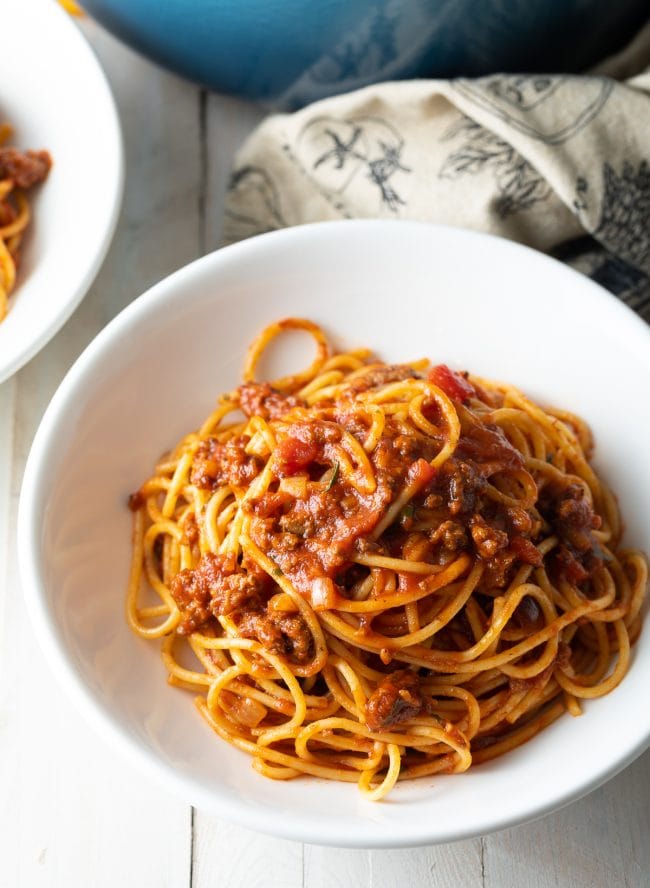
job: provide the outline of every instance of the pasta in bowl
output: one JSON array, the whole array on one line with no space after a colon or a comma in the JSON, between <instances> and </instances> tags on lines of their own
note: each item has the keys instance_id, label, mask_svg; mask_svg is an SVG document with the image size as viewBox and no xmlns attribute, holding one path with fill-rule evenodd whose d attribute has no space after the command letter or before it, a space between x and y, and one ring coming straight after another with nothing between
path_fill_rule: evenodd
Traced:
<instances>
[{"instance_id":1,"label":"pasta in bowl","mask_svg":"<svg viewBox=\"0 0 650 888\"><path fill-rule=\"evenodd\" d=\"M198 432L185 436L129 501L134 514L134 549L127 610L130 627L142 638L162 638L162 656L172 684L202 692L196 706L219 736L251 755L257 772L284 781L304 774L356 783L372 801L384 797L398 780L461 771L524 743L566 711L580 716L580 700L602 696L617 686L628 669L631 643L639 635L648 564L642 552L620 549L621 523L615 499L588 462L594 445L587 425L575 415L537 405L512 386L490 382L422 361L390 365L374 360L365 349L333 354L321 328L309 321L292 317L265 328L250 347L241 386L221 396ZM289 329L304 329L316 340L317 356L307 369L269 383L254 381L257 361L274 337ZM143 574L161 604L139 606ZM176 648L184 643L195 654L195 669L181 665Z\"/></svg>"},{"instance_id":2,"label":"pasta in bowl","mask_svg":"<svg viewBox=\"0 0 650 888\"><path fill-rule=\"evenodd\" d=\"M580 796L613 775L648 746L650 719L640 700L650 665L649 633L638 625L640 562L626 552L650 549L645 512L650 495L650 421L642 410L650 369L647 326L585 277L523 247L475 233L413 223L353 222L307 226L262 236L207 256L160 283L122 312L79 358L56 393L34 440L22 487L17 538L26 603L51 668L101 735L163 785L209 813L294 840L361 847L408 846L481 834L542 814ZM280 319L308 318L320 333L284 325L267 341ZM507 560L516 549L515 570L530 571L515 596ZM559 586L556 560L564 544L572 577ZM519 728L540 726L552 708L559 715L523 744ZM405 491L414 493L394 517L388 513ZM600 699L587 699L582 689L603 690L620 683ZM324 507L321 536L308 522ZM612 485L624 519L621 535ZM216 727L243 748L214 736ZM321 427L322 441L301 427ZM453 524L434 536L441 517ZM225 604L228 586L242 593ZM257 340L247 369L245 348ZM136 626L153 637L133 637ZM506 584L497 583L501 560Z\"/></svg>"},{"instance_id":3,"label":"pasta in bowl","mask_svg":"<svg viewBox=\"0 0 650 888\"><path fill-rule=\"evenodd\" d=\"M26 192L44 180L48 175L51 165L51 158L46 150L22 152L8 144L13 134L12 128L6 123L0 123L0 323L7 315L9 296L15 288L22 241L28 227L31 215L30 206Z\"/></svg>"}]
</instances>

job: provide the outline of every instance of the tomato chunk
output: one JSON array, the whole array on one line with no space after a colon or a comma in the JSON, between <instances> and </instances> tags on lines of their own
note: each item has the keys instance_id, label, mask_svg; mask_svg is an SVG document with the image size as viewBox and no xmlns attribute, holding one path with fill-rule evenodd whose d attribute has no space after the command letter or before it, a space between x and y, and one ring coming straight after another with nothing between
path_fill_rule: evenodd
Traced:
<instances>
[{"instance_id":1,"label":"tomato chunk","mask_svg":"<svg viewBox=\"0 0 650 888\"><path fill-rule=\"evenodd\" d=\"M418 458L410 467L408 473L408 481L409 487L412 485L419 491L432 481L436 474L436 470L424 458Z\"/></svg>"},{"instance_id":2,"label":"tomato chunk","mask_svg":"<svg viewBox=\"0 0 650 888\"><path fill-rule=\"evenodd\" d=\"M437 386L449 397L453 400L459 401L462 403L468 399L471 395L475 394L475 390L471 383L461 374L452 370L445 363L432 367L428 375L429 380Z\"/></svg>"},{"instance_id":3,"label":"tomato chunk","mask_svg":"<svg viewBox=\"0 0 650 888\"><path fill-rule=\"evenodd\" d=\"M315 460L319 453L318 445L311 441L303 441L294 437L288 437L279 442L276 453L278 472L281 476L294 475L302 471Z\"/></svg>"}]
</instances>

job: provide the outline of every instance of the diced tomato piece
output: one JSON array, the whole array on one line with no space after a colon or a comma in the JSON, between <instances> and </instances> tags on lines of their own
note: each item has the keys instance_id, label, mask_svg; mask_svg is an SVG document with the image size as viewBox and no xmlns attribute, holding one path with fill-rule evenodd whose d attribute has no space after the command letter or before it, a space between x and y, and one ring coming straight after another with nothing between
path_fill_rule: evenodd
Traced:
<instances>
[{"instance_id":1,"label":"diced tomato piece","mask_svg":"<svg viewBox=\"0 0 650 888\"><path fill-rule=\"evenodd\" d=\"M432 481L436 474L436 470L424 458L419 458L410 466L408 474L408 487L414 485L418 491L423 488Z\"/></svg>"},{"instance_id":2,"label":"diced tomato piece","mask_svg":"<svg viewBox=\"0 0 650 888\"><path fill-rule=\"evenodd\" d=\"M292 497L286 493L279 491L277 492L267 492L258 498L249 502L249 506L253 513L265 518L271 517L282 512L284 506L292 502Z\"/></svg>"},{"instance_id":3,"label":"diced tomato piece","mask_svg":"<svg viewBox=\"0 0 650 888\"><path fill-rule=\"evenodd\" d=\"M319 448L314 442L308 441L306 442L294 437L288 437L279 442L276 452L276 456L278 471L280 475L294 475L302 471L315 460L319 453Z\"/></svg>"},{"instance_id":4,"label":"diced tomato piece","mask_svg":"<svg viewBox=\"0 0 650 888\"><path fill-rule=\"evenodd\" d=\"M440 364L432 368L428 375L429 380L437 386L451 399L462 403L475 394L475 390L471 383L461 374L454 371L444 364Z\"/></svg>"}]
</instances>

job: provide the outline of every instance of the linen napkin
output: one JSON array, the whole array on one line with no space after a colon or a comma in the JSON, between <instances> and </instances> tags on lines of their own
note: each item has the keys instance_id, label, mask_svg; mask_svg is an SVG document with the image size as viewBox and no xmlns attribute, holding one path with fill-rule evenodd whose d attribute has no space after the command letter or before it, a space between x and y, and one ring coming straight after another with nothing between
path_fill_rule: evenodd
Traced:
<instances>
[{"instance_id":1,"label":"linen napkin","mask_svg":"<svg viewBox=\"0 0 650 888\"><path fill-rule=\"evenodd\" d=\"M258 233L312 221L357 218L415 219L456 225L498 234L555 255L605 286L650 321L650 30L648 26L628 49L587 76L499 74L478 79L428 80L383 83L321 101L295 113L271 115L253 132L237 156L226 201L223 242L230 243Z\"/></svg>"}]
</instances>

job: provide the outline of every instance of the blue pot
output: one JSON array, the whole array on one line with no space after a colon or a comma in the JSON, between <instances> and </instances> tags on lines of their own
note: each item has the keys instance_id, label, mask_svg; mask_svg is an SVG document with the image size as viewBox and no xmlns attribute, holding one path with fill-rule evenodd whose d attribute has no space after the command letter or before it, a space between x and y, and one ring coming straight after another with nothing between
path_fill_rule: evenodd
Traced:
<instances>
[{"instance_id":1,"label":"blue pot","mask_svg":"<svg viewBox=\"0 0 650 888\"><path fill-rule=\"evenodd\" d=\"M647 16L647 0L411 0L82 0L84 7L118 37L165 66L214 89L290 108L336 93L347 91L378 81L418 77L474 76L501 71L576 71L585 69L629 39Z\"/></svg>"}]
</instances>

